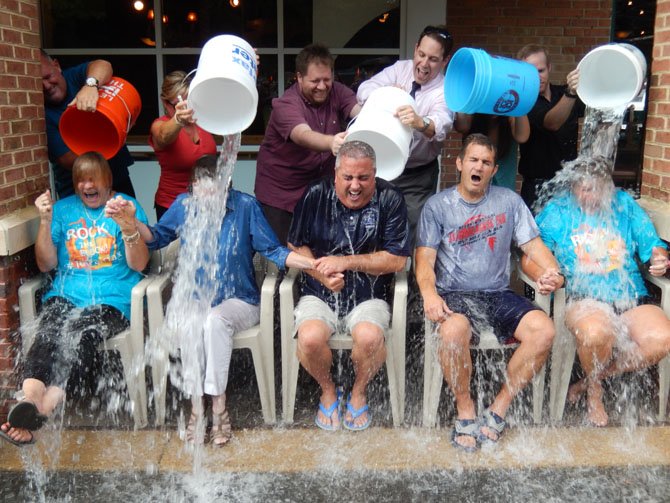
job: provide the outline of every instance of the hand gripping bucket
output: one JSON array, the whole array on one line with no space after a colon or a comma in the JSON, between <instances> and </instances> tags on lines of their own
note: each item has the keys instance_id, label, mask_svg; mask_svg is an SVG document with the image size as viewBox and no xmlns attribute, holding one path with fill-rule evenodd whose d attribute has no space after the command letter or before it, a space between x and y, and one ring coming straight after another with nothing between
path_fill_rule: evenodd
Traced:
<instances>
[{"instance_id":1,"label":"hand gripping bucket","mask_svg":"<svg viewBox=\"0 0 670 503\"><path fill-rule=\"evenodd\" d=\"M256 115L258 100L258 93L256 87L256 79L257 67L254 49L244 40L232 35L220 35L208 40L202 49L196 73L190 85L188 99L189 105L194 111L194 117L200 127L213 134L227 135L243 131L250 126Z\"/></svg>"},{"instance_id":2,"label":"hand gripping bucket","mask_svg":"<svg viewBox=\"0 0 670 503\"><path fill-rule=\"evenodd\" d=\"M141 98L136 89L127 81L118 77L112 77L109 83L100 87L96 111L92 113L79 110L74 105L67 108L61 117L59 124L59 130L64 142L73 153L80 155L89 151L97 151L107 159L112 158L125 143L128 132L136 122L141 110Z\"/></svg>"},{"instance_id":3,"label":"hand gripping bucket","mask_svg":"<svg viewBox=\"0 0 670 503\"><path fill-rule=\"evenodd\" d=\"M539 95L539 76L536 68L528 63L499 56L492 56L483 50L472 48L460 48L452 57L447 69L444 85L445 100L450 110L469 114L478 113L511 116L523 116L531 110Z\"/></svg>"},{"instance_id":4,"label":"hand gripping bucket","mask_svg":"<svg viewBox=\"0 0 670 503\"><path fill-rule=\"evenodd\" d=\"M398 117L394 116L397 108L403 105L410 105L415 108L414 99L405 91L396 87L387 86L376 89L371 93L358 115L348 129L348 133L345 141L360 140L370 145L376 153L376 176L386 180L392 180L398 177L403 171L408 158L412 136L412 131L410 127L402 124Z\"/></svg>"},{"instance_id":5,"label":"hand gripping bucket","mask_svg":"<svg viewBox=\"0 0 670 503\"><path fill-rule=\"evenodd\" d=\"M631 44L617 43L599 46L586 54L578 64L580 74L577 92L581 100L587 105L595 109L615 108L626 105L632 101L639 93L644 83L647 67L645 58L641 51Z\"/></svg>"}]
</instances>

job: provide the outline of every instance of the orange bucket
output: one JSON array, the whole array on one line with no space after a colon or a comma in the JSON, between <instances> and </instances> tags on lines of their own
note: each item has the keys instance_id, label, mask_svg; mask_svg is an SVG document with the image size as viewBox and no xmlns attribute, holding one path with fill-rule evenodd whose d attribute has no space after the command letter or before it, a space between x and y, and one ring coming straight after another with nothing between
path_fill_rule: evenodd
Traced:
<instances>
[{"instance_id":1,"label":"orange bucket","mask_svg":"<svg viewBox=\"0 0 670 503\"><path fill-rule=\"evenodd\" d=\"M59 124L59 131L65 143L75 154L80 155L89 151L96 151L100 153L107 159L112 158L125 143L128 132L136 122L141 110L141 98L136 89L127 81L118 77L112 77L109 83L100 87L96 111L92 113L79 110L74 105L67 108L61 117Z\"/></svg>"}]
</instances>

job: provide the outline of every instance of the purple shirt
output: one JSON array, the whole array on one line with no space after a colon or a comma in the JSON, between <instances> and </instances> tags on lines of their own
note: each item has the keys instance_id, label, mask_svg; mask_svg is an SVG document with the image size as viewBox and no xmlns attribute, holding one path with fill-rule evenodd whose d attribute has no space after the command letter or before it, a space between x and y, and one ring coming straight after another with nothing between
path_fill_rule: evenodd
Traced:
<instances>
[{"instance_id":1,"label":"purple shirt","mask_svg":"<svg viewBox=\"0 0 670 503\"><path fill-rule=\"evenodd\" d=\"M335 160L330 151L318 152L295 144L290 138L291 131L300 124L306 124L314 131L327 135L333 135L343 131L352 109L356 104L356 97L353 91L339 82L334 82L327 101L319 106L312 105L303 96L297 83L287 89L283 96L272 101L273 109L257 159L257 171L255 185L255 194L258 200L265 204L291 212L302 195L308 184L324 176L333 175Z\"/></svg>"}]
</instances>

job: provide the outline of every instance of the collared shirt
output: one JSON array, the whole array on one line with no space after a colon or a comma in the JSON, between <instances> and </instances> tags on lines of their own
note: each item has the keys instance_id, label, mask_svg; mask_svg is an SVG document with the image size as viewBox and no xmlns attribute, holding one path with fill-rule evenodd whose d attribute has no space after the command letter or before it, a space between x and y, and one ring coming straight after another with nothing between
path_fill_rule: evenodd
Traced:
<instances>
[{"instance_id":1,"label":"collared shirt","mask_svg":"<svg viewBox=\"0 0 670 503\"><path fill-rule=\"evenodd\" d=\"M551 101L540 95L528 115L531 131L528 141L520 145L519 173L528 178L551 179L561 167L561 162L577 158L578 118L584 114L584 106L579 100L574 106L565 123L556 132L547 130L544 126L544 120L546 115L558 102L564 94L566 86L562 86L550 84L551 94Z\"/></svg>"},{"instance_id":2,"label":"collared shirt","mask_svg":"<svg viewBox=\"0 0 670 503\"><path fill-rule=\"evenodd\" d=\"M327 256L368 254L384 250L393 255L405 257L410 255L408 235L407 212L403 196L393 185L376 177L376 190L370 202L363 208L352 210L344 206L337 197L333 178L319 180L310 186L296 208L288 238L289 243L297 247L308 246L316 258ZM345 286L337 295L311 276L303 274L302 294L316 296L328 303L330 307L341 315L348 313L357 304L373 298L388 300L392 274L374 276L362 272L346 271L344 275Z\"/></svg>"},{"instance_id":3,"label":"collared shirt","mask_svg":"<svg viewBox=\"0 0 670 503\"><path fill-rule=\"evenodd\" d=\"M57 164L56 160L71 150L65 143L60 134L59 127L60 118L70 103L85 84L87 68L89 63L83 63L74 67L63 70L62 74L66 82L66 95L63 101L57 106L45 104L45 114L48 152L49 160L54 166L54 174L56 189L61 198L74 194L71 172ZM114 183L129 179L128 166L133 165L133 160L125 144L124 144L116 155L109 160L109 164L112 171Z\"/></svg>"},{"instance_id":4,"label":"collared shirt","mask_svg":"<svg viewBox=\"0 0 670 503\"><path fill-rule=\"evenodd\" d=\"M453 127L454 114L447 107L444 97L444 75L440 72L436 77L424 85L415 93L416 111L419 115L426 117L433 121L435 128L435 135L429 139L422 133L414 129L409 158L406 164L406 168L412 168L424 165L436 159L441 152L444 140ZM358 89L357 96L358 102L362 105L368 98L371 92L380 87L387 86L400 86L409 93L414 81L414 67L413 60L402 60L386 68L361 84Z\"/></svg>"},{"instance_id":5,"label":"collared shirt","mask_svg":"<svg viewBox=\"0 0 670 503\"><path fill-rule=\"evenodd\" d=\"M335 159L331 152L318 152L298 145L290 139L290 134L297 125L306 124L314 131L326 135L333 135L345 130L351 111L356 104L355 94L347 87L335 81L329 95L323 104L316 106L307 101L300 90L298 83L288 88L282 97L274 99L272 103L273 110L257 158L257 171L255 183L255 194L260 202L292 213L295 206L308 184L324 176L332 176L334 168Z\"/></svg>"},{"instance_id":6,"label":"collared shirt","mask_svg":"<svg viewBox=\"0 0 670 503\"><path fill-rule=\"evenodd\" d=\"M220 231L219 243L217 291L212 305L216 305L227 299L234 298L242 300L250 304L258 305L260 301L260 294L256 283L253 256L256 251L279 266L284 269L289 250L281 245L267 222L260 206L254 197L230 189L226 205L226 213ZM182 226L185 222L186 206L191 194L180 194L156 225L151 228L155 240L146 245L152 250L164 247L178 237Z\"/></svg>"}]
</instances>

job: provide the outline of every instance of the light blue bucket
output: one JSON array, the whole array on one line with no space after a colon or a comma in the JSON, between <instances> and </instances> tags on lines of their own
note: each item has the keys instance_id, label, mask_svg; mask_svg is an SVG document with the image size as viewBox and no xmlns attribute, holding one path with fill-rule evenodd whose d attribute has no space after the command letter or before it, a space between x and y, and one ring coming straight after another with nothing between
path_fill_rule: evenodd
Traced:
<instances>
[{"instance_id":1,"label":"light blue bucket","mask_svg":"<svg viewBox=\"0 0 670 503\"><path fill-rule=\"evenodd\" d=\"M526 62L498 56L491 56L484 50L473 48L461 48L453 55L447 69L444 85L445 100L450 110L469 114L478 113L511 116L522 116L530 111L538 98L539 90L539 76L536 67Z\"/></svg>"}]
</instances>

